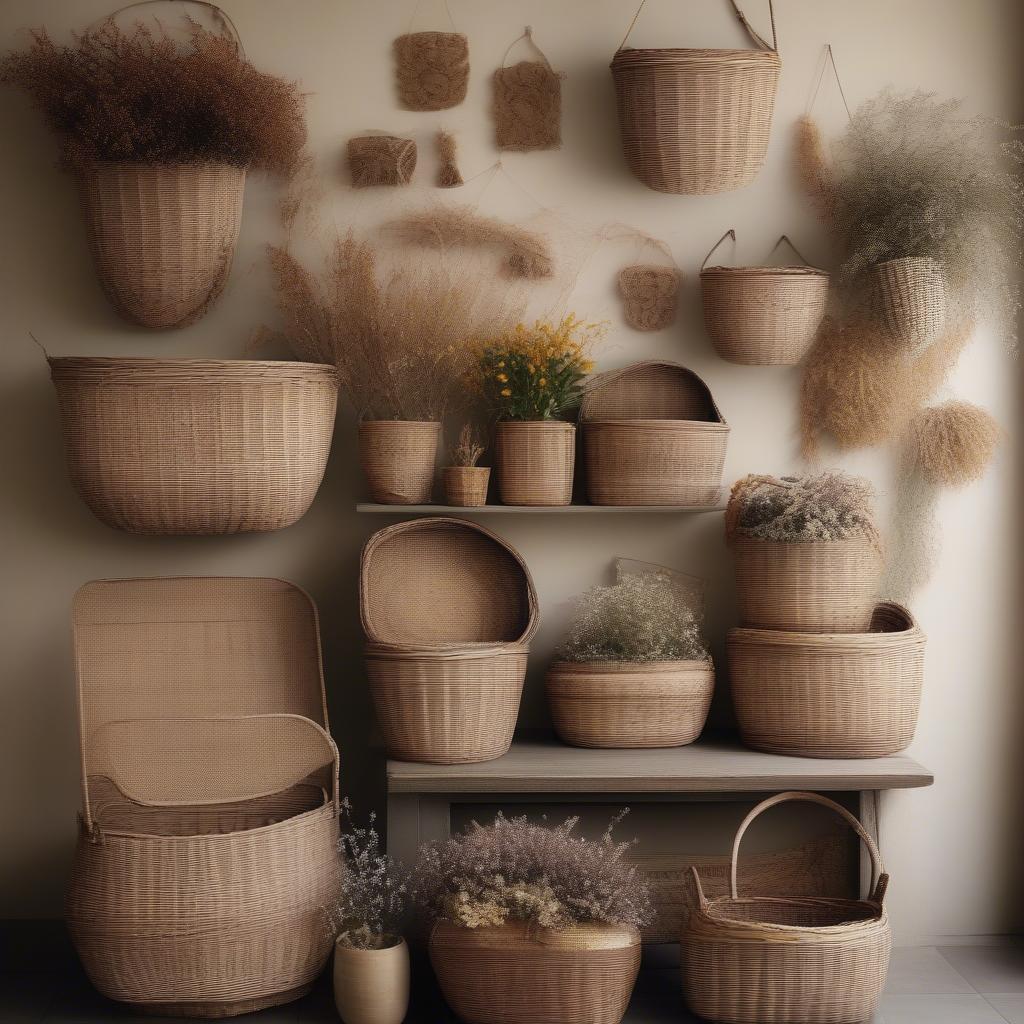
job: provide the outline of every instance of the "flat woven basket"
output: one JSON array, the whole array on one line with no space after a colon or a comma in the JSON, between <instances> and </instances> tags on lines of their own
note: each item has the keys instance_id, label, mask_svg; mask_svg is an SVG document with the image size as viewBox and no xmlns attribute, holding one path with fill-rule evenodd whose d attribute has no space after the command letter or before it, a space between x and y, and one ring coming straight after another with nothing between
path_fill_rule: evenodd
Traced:
<instances>
[{"instance_id":1,"label":"flat woven basket","mask_svg":"<svg viewBox=\"0 0 1024 1024\"><path fill-rule=\"evenodd\" d=\"M774 40L770 44L754 31L733 1L733 6L757 49L619 49L611 62L624 154L634 175L651 189L674 194L709 194L739 189L748 185L762 168L770 135L776 89L781 66Z\"/></svg>"},{"instance_id":2,"label":"flat woven basket","mask_svg":"<svg viewBox=\"0 0 1024 1024\"><path fill-rule=\"evenodd\" d=\"M160 165L98 161L79 173L79 192L89 244L101 285L111 302L123 317L144 327L163 329L183 326L202 317L222 292L229 274L240 227L246 175L245 169L219 163Z\"/></svg>"},{"instance_id":3,"label":"flat woven basket","mask_svg":"<svg viewBox=\"0 0 1024 1024\"><path fill-rule=\"evenodd\" d=\"M588 498L596 505L672 505L713 506L719 502L729 429L706 384L691 370L669 361L644 361L591 377L581 405L580 416Z\"/></svg>"},{"instance_id":4,"label":"flat woven basket","mask_svg":"<svg viewBox=\"0 0 1024 1024\"><path fill-rule=\"evenodd\" d=\"M134 533L155 535L214 534L276 530L295 523L308 509L319 487L329 455L337 400L337 377L333 366L295 362L97 358L53 358L48 360L61 411L66 458L73 485L92 512L107 525Z\"/></svg>"},{"instance_id":5,"label":"flat woven basket","mask_svg":"<svg viewBox=\"0 0 1024 1024\"><path fill-rule=\"evenodd\" d=\"M910 745L916 727L923 679L925 638L909 611L897 604L885 603L876 606L868 634L815 634L746 629L731 629L728 640L732 697L743 740L749 746L769 752L814 757L877 757L897 753Z\"/></svg>"},{"instance_id":6,"label":"flat woven basket","mask_svg":"<svg viewBox=\"0 0 1024 1024\"><path fill-rule=\"evenodd\" d=\"M699 1017L725 1024L857 1024L871 1020L885 984L892 942L891 931L883 903L888 882L874 841L855 817L838 804L818 794L789 792L772 796L753 809L742 822L734 840L731 862L731 895L709 900L704 896L697 871L693 871L699 905L690 915L682 943L683 990L688 1009ZM867 900L812 897L740 897L737 890L737 860L741 838L755 818L772 806L794 800L816 803L836 811L856 832L870 852L873 869L871 891Z\"/></svg>"}]
</instances>

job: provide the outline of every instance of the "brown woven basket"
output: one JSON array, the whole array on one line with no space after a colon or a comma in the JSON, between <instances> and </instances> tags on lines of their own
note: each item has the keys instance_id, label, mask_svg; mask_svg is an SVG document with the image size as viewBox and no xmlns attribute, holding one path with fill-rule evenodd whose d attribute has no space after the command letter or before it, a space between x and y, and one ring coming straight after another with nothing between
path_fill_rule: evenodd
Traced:
<instances>
[{"instance_id":1,"label":"brown woven basket","mask_svg":"<svg viewBox=\"0 0 1024 1024\"><path fill-rule=\"evenodd\" d=\"M144 327L161 329L183 326L200 318L220 295L229 274L240 227L246 175L245 169L218 163L155 165L98 161L79 173L79 192L88 240L102 288L121 316Z\"/></svg>"},{"instance_id":2,"label":"brown woven basket","mask_svg":"<svg viewBox=\"0 0 1024 1024\"><path fill-rule=\"evenodd\" d=\"M465 928L446 921L436 923L429 940L430 960L447 1003L465 1024L618 1024L624 1017L639 970L641 951L640 934L633 928L610 925L580 925L557 931L516 923L495 927Z\"/></svg>"},{"instance_id":3,"label":"brown woven basket","mask_svg":"<svg viewBox=\"0 0 1024 1024\"><path fill-rule=\"evenodd\" d=\"M299 589L277 580L181 578L101 581L88 584L76 595L74 617L82 757L83 812L66 907L70 933L89 978L103 994L151 1014L229 1017L290 1001L307 992L328 958L332 941L321 923L321 909L339 891L337 751L328 735L315 607Z\"/></svg>"},{"instance_id":4,"label":"brown woven basket","mask_svg":"<svg viewBox=\"0 0 1024 1024\"><path fill-rule=\"evenodd\" d=\"M307 511L319 488L329 455L337 400L337 374L332 366L294 362L96 358L53 358L48 361L60 404L67 464L74 487L94 514L107 525L135 533L156 535L213 534L276 530L293 524Z\"/></svg>"},{"instance_id":5,"label":"brown woven basket","mask_svg":"<svg viewBox=\"0 0 1024 1024\"><path fill-rule=\"evenodd\" d=\"M358 428L359 457L371 501L380 504L427 504L431 502L441 427L440 422L387 420L362 420Z\"/></svg>"},{"instance_id":6,"label":"brown woven basket","mask_svg":"<svg viewBox=\"0 0 1024 1024\"><path fill-rule=\"evenodd\" d=\"M727 361L744 365L795 365L801 361L813 343L826 310L830 276L826 272L809 266L708 267L702 266L700 275L705 326L718 354ZM728 236L736 237L731 228L715 247ZM785 234L776 245L785 240L799 255ZM712 254L713 248L704 261L705 265Z\"/></svg>"},{"instance_id":7,"label":"brown woven basket","mask_svg":"<svg viewBox=\"0 0 1024 1024\"><path fill-rule=\"evenodd\" d=\"M697 871L692 871L700 905L690 916L682 944L682 975L685 1000L692 1014L724 1024L857 1024L871 1020L885 984L892 942L891 932L883 901L888 883L876 845L857 819L841 806L818 794L789 792L772 796L753 809L741 823L733 845L731 865L731 896L707 900L702 892ZM741 838L754 819L771 806L794 800L813 802L834 810L853 828L869 850L874 869L869 899L739 897L737 890L737 860Z\"/></svg>"},{"instance_id":8,"label":"brown woven basket","mask_svg":"<svg viewBox=\"0 0 1024 1024\"><path fill-rule=\"evenodd\" d=\"M776 90L781 64L774 42L774 17L772 13L773 39L771 45L753 30L733 0L734 8L758 49L744 50L712 49L619 49L610 64L617 96L619 122L626 160L635 176L651 189L674 194L709 194L739 189L751 183L763 165L770 135Z\"/></svg>"},{"instance_id":9,"label":"brown woven basket","mask_svg":"<svg viewBox=\"0 0 1024 1024\"><path fill-rule=\"evenodd\" d=\"M575 425L566 422L551 420L534 422L518 421L502 421L497 424L495 451L499 496L502 503L509 505L534 506L561 506L571 504L575 455Z\"/></svg>"},{"instance_id":10,"label":"brown woven basket","mask_svg":"<svg viewBox=\"0 0 1024 1024\"><path fill-rule=\"evenodd\" d=\"M595 505L715 505L719 500L729 429L706 384L693 371L668 361L645 361L592 377L581 405L580 417L588 499Z\"/></svg>"},{"instance_id":11,"label":"brown woven basket","mask_svg":"<svg viewBox=\"0 0 1024 1024\"><path fill-rule=\"evenodd\" d=\"M486 505L490 471L490 467L472 466L450 466L443 469L443 479L447 505L457 507L477 507Z\"/></svg>"},{"instance_id":12,"label":"brown woven basket","mask_svg":"<svg viewBox=\"0 0 1024 1024\"><path fill-rule=\"evenodd\" d=\"M908 257L885 261L874 268L879 308L885 325L894 338L912 347L923 347L938 339L945 327L947 311L944 277L939 262L927 257Z\"/></svg>"},{"instance_id":13,"label":"brown woven basket","mask_svg":"<svg viewBox=\"0 0 1024 1024\"><path fill-rule=\"evenodd\" d=\"M670 661L639 663L617 662L558 662L551 665L546 678L547 699L557 733L564 742L574 746L594 748L642 748L682 746L693 742L701 733L709 712L714 686L714 669L710 661Z\"/></svg>"},{"instance_id":14,"label":"brown woven basket","mask_svg":"<svg viewBox=\"0 0 1024 1024\"><path fill-rule=\"evenodd\" d=\"M886 603L876 606L869 634L813 634L744 629L730 630L728 646L733 701L743 740L748 746L775 753L814 757L877 757L898 753L912 741L917 720L923 679L925 637L908 611L901 606Z\"/></svg>"}]
</instances>

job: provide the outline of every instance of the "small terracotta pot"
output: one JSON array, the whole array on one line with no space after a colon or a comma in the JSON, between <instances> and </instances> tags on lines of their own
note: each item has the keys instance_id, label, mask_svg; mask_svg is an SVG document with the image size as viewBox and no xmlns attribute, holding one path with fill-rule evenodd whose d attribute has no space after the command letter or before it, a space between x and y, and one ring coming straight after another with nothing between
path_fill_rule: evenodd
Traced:
<instances>
[{"instance_id":1,"label":"small terracotta pot","mask_svg":"<svg viewBox=\"0 0 1024 1024\"><path fill-rule=\"evenodd\" d=\"M359 423L358 437L360 462L366 479L370 501L381 504L428 504L431 500L441 423L427 421L365 420Z\"/></svg>"},{"instance_id":2,"label":"small terracotta pot","mask_svg":"<svg viewBox=\"0 0 1024 1024\"><path fill-rule=\"evenodd\" d=\"M498 423L495 448L500 501L508 505L539 506L562 506L571 504L575 453L575 425L566 422L550 420L546 421L503 421Z\"/></svg>"},{"instance_id":3,"label":"small terracotta pot","mask_svg":"<svg viewBox=\"0 0 1024 1024\"><path fill-rule=\"evenodd\" d=\"M345 1024L401 1024L408 1010L410 986L410 966L408 946L403 938L394 945L380 949L357 949L336 941L333 970L334 995L337 1011Z\"/></svg>"},{"instance_id":4,"label":"small terracotta pot","mask_svg":"<svg viewBox=\"0 0 1024 1024\"><path fill-rule=\"evenodd\" d=\"M463 507L478 507L486 504L488 484L490 475L490 467L468 466L451 466L443 469L443 479L447 505Z\"/></svg>"}]
</instances>

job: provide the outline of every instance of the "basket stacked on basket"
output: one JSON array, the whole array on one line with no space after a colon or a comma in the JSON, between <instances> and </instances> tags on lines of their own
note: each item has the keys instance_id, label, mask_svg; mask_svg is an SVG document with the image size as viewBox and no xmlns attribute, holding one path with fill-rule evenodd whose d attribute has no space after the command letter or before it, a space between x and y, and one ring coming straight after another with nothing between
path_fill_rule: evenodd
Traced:
<instances>
[{"instance_id":1,"label":"basket stacked on basket","mask_svg":"<svg viewBox=\"0 0 1024 1024\"><path fill-rule=\"evenodd\" d=\"M396 524L374 534L363 549L360 578L360 613L366 640L365 655L372 697L389 756L399 759L447 764L490 760L504 754L510 746L517 719L531 638L538 626L537 598L529 571L520 556L500 538L478 525L454 519L429 518Z\"/></svg>"}]
</instances>

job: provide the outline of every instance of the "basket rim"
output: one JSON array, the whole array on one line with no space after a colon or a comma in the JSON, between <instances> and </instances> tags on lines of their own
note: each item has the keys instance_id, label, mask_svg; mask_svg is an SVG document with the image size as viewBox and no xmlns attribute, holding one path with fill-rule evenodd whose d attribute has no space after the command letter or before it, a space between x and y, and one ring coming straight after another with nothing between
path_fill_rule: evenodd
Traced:
<instances>
[{"instance_id":1,"label":"basket rim","mask_svg":"<svg viewBox=\"0 0 1024 1024\"><path fill-rule=\"evenodd\" d=\"M556 670L570 674L577 673L599 673L603 671L610 675L625 674L635 672L650 672L668 674L678 671L714 671L713 659L709 656L706 660L689 659L685 660L671 660L667 659L641 662L620 660L596 661L571 661L563 659L553 660L549 665L548 671Z\"/></svg>"},{"instance_id":2,"label":"basket rim","mask_svg":"<svg viewBox=\"0 0 1024 1024\"><path fill-rule=\"evenodd\" d=\"M925 636L912 612L902 604L889 601L878 601L873 605L872 618L880 609L892 614L903 622L903 629L842 633L812 633L744 627L735 627L729 630L727 641L730 646L747 643L759 646L793 646L834 650L844 645L860 650L924 642Z\"/></svg>"},{"instance_id":3,"label":"basket rim","mask_svg":"<svg viewBox=\"0 0 1024 1024\"><path fill-rule=\"evenodd\" d=\"M589 419L582 422L583 427L599 426L604 427L620 427L626 429L660 429L673 432L692 431L699 431L721 433L729 433L732 428L724 421L681 420L667 419Z\"/></svg>"},{"instance_id":4,"label":"basket rim","mask_svg":"<svg viewBox=\"0 0 1024 1024\"><path fill-rule=\"evenodd\" d=\"M76 170L79 174L98 168L116 167L139 168L150 170L174 170L185 167L190 168L197 168L214 166L230 168L239 172L244 175L248 173L249 165L236 164L226 160L214 160L210 159L200 160L145 161L137 160L119 160L95 158L87 161Z\"/></svg>"},{"instance_id":5,"label":"basket rim","mask_svg":"<svg viewBox=\"0 0 1024 1024\"><path fill-rule=\"evenodd\" d=\"M808 265L750 266L734 266L714 265L703 269L700 273L701 279L708 275L720 275L774 277L801 277L830 279L830 273L822 269Z\"/></svg>"},{"instance_id":6,"label":"basket rim","mask_svg":"<svg viewBox=\"0 0 1024 1024\"><path fill-rule=\"evenodd\" d=\"M735 897L726 895L707 899L703 906L698 905L691 910L689 930L698 922L711 930L719 926L732 927L751 933L743 938L770 941L773 935L787 935L787 942L800 935L816 939L845 937L858 932L868 932L888 927L888 914L884 905L872 900L834 897L779 897L745 896ZM817 927L776 923L729 916L727 911L730 906L780 903L838 909L855 908L870 911L871 916L855 920Z\"/></svg>"},{"instance_id":7,"label":"basket rim","mask_svg":"<svg viewBox=\"0 0 1024 1024\"><path fill-rule=\"evenodd\" d=\"M529 655L529 643L524 641L467 643L457 644L401 644L367 641L363 647L365 657L386 660L428 660L447 661L468 660L512 656Z\"/></svg>"},{"instance_id":8,"label":"basket rim","mask_svg":"<svg viewBox=\"0 0 1024 1024\"><path fill-rule=\"evenodd\" d=\"M205 371L211 374L217 371L237 375L244 371L279 372L281 376L292 374L319 375L337 377L336 367L330 364L287 360L259 360L192 358L69 356L48 356L47 360L52 374L79 371L98 373L129 371L135 376L151 371L155 376L161 373L176 374L185 374Z\"/></svg>"},{"instance_id":9,"label":"basket rim","mask_svg":"<svg viewBox=\"0 0 1024 1024\"><path fill-rule=\"evenodd\" d=\"M728 48L702 47L637 47L623 46L614 54L610 65L613 70L624 65L637 66L639 56L641 61L650 59L650 55L664 55L674 62L715 60L734 61L739 59L749 60L753 63L769 63L781 67L781 58L777 50L752 47Z\"/></svg>"},{"instance_id":10,"label":"basket rim","mask_svg":"<svg viewBox=\"0 0 1024 1024\"><path fill-rule=\"evenodd\" d=\"M591 423L595 422L636 424L671 423L700 424L717 427L728 426L710 388L700 375L690 368L672 360L656 359L634 361L624 366L593 375L586 384L579 408L579 419L581 423ZM648 368L660 368L677 372L681 377L688 378L697 384L704 392L717 419L707 421L693 420L591 419L587 417L588 402L593 395L616 383Z\"/></svg>"}]
</instances>

